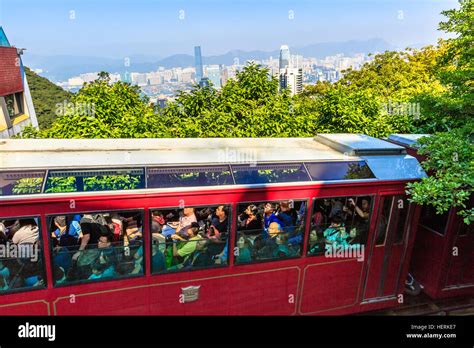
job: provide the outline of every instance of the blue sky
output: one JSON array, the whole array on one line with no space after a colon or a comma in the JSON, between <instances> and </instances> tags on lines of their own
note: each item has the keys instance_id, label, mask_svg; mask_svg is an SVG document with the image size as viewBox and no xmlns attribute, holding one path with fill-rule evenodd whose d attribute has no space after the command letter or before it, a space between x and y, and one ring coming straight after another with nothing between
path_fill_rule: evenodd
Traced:
<instances>
[{"instance_id":1,"label":"blue sky","mask_svg":"<svg viewBox=\"0 0 474 348\"><path fill-rule=\"evenodd\" d=\"M23 0L0 0L0 23L4 28L11 43L20 47L26 47L29 53L44 55L57 55L62 54L80 56L123 57L133 55L154 55L162 57L176 53L193 53L193 45L202 45L204 55L221 54L233 49L271 51L285 44L295 47L321 42L382 38L397 46L403 47L407 45L433 43L444 33L437 31L438 22L444 18L439 14L443 10L457 7L457 0L251 0Z\"/></svg>"}]
</instances>

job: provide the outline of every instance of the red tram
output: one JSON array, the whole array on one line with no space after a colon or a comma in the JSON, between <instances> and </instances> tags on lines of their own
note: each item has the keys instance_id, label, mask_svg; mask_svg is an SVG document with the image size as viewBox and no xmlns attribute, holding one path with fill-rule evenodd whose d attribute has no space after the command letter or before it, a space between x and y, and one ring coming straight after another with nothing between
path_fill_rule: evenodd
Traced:
<instances>
[{"instance_id":1,"label":"red tram","mask_svg":"<svg viewBox=\"0 0 474 348\"><path fill-rule=\"evenodd\" d=\"M176 139L4 140L0 145L0 315L275 315L346 314L399 305L411 257L420 208L408 203L404 191L406 183L426 176L415 157L406 154L405 147L363 135L349 134L325 134L310 138L210 139Z\"/></svg>"},{"instance_id":2,"label":"red tram","mask_svg":"<svg viewBox=\"0 0 474 348\"><path fill-rule=\"evenodd\" d=\"M457 213L457 209L453 208L439 216L431 206L423 206L420 217L411 266L411 271L416 280L422 284L426 294L433 299L469 295L474 296L474 234L473 225L466 225ZM388 140L396 144L406 147L408 153L423 161L422 156L417 154L417 140L424 134L392 134ZM474 197L470 197L469 208L474 205Z\"/></svg>"}]
</instances>

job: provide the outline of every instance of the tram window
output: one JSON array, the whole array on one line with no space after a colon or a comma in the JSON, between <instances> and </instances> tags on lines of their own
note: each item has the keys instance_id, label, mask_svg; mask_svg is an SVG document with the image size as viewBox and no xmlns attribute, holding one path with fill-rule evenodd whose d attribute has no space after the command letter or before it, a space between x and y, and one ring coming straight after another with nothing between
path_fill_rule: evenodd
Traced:
<instances>
[{"instance_id":1,"label":"tram window","mask_svg":"<svg viewBox=\"0 0 474 348\"><path fill-rule=\"evenodd\" d=\"M420 225L430 229L440 234L444 235L446 227L448 221L449 211L439 214L436 213L436 208L430 205L425 205L422 209L420 219Z\"/></svg>"},{"instance_id":2,"label":"tram window","mask_svg":"<svg viewBox=\"0 0 474 348\"><path fill-rule=\"evenodd\" d=\"M389 231L395 231L393 242L395 244L402 243L405 230L406 221L408 217L408 213L410 206L410 204L406 196L402 195L396 195L394 196L383 196L382 199L383 204L381 210L377 228L376 245L384 245Z\"/></svg>"},{"instance_id":3,"label":"tram window","mask_svg":"<svg viewBox=\"0 0 474 348\"><path fill-rule=\"evenodd\" d=\"M365 161L344 161L342 162L325 162L305 163L312 180L316 181L337 180L366 179L369 178L376 178Z\"/></svg>"},{"instance_id":4,"label":"tram window","mask_svg":"<svg viewBox=\"0 0 474 348\"><path fill-rule=\"evenodd\" d=\"M0 172L0 196L14 195L33 194L41 193L43 183L45 174L45 171L26 171L24 172Z\"/></svg>"},{"instance_id":5,"label":"tram window","mask_svg":"<svg viewBox=\"0 0 474 348\"><path fill-rule=\"evenodd\" d=\"M395 239L395 243L398 244L402 242L404 234L406 222L407 221L410 204L406 196L396 196L395 199L396 199L395 206L398 211L398 216L396 230Z\"/></svg>"},{"instance_id":6,"label":"tram window","mask_svg":"<svg viewBox=\"0 0 474 348\"><path fill-rule=\"evenodd\" d=\"M377 228L376 245L384 245L387 233L387 231L390 226L391 214L392 210L392 206L394 202L392 196L385 196L382 198L383 202L380 214Z\"/></svg>"},{"instance_id":7,"label":"tram window","mask_svg":"<svg viewBox=\"0 0 474 348\"><path fill-rule=\"evenodd\" d=\"M227 166L205 166L183 167L171 167L147 168L147 187L152 188L185 187L196 186L230 185L234 184L230 168L227 164Z\"/></svg>"},{"instance_id":8,"label":"tram window","mask_svg":"<svg viewBox=\"0 0 474 348\"><path fill-rule=\"evenodd\" d=\"M46 284L46 280L42 248L39 217L31 218L8 218L4 219L0 218L0 294L20 289L25 290L36 288L44 288Z\"/></svg>"},{"instance_id":9,"label":"tram window","mask_svg":"<svg viewBox=\"0 0 474 348\"><path fill-rule=\"evenodd\" d=\"M306 201L281 200L283 201L272 201L238 204L237 232L236 243L234 250L235 260L236 264L242 264L268 260L280 259L300 256L303 247L306 209Z\"/></svg>"},{"instance_id":10,"label":"tram window","mask_svg":"<svg viewBox=\"0 0 474 348\"><path fill-rule=\"evenodd\" d=\"M309 239L308 255L321 255L330 250L339 247L356 249L366 244L367 237L369 229L372 206L372 198L367 196L362 197L337 197L317 199L314 202L314 206L311 221L311 227Z\"/></svg>"},{"instance_id":11,"label":"tram window","mask_svg":"<svg viewBox=\"0 0 474 348\"><path fill-rule=\"evenodd\" d=\"M90 191L123 190L137 189L144 188L144 169L136 168L134 169L109 169L87 170L65 171L49 171L45 187L45 193L75 192Z\"/></svg>"},{"instance_id":12,"label":"tram window","mask_svg":"<svg viewBox=\"0 0 474 348\"><path fill-rule=\"evenodd\" d=\"M152 274L176 271L182 271L228 265L228 246L230 226L230 205L215 205L211 206L189 207L169 209L159 209L151 211L152 256Z\"/></svg>"},{"instance_id":13,"label":"tram window","mask_svg":"<svg viewBox=\"0 0 474 348\"><path fill-rule=\"evenodd\" d=\"M303 164L299 163L293 164L249 164L233 165L232 168L236 184L251 184L274 183L290 182L311 181L305 169Z\"/></svg>"},{"instance_id":14,"label":"tram window","mask_svg":"<svg viewBox=\"0 0 474 348\"><path fill-rule=\"evenodd\" d=\"M52 254L53 274L55 285L120 278L144 274L142 230L143 230L143 214L139 211L115 211L109 212L79 213L75 214L50 216L48 222Z\"/></svg>"}]
</instances>

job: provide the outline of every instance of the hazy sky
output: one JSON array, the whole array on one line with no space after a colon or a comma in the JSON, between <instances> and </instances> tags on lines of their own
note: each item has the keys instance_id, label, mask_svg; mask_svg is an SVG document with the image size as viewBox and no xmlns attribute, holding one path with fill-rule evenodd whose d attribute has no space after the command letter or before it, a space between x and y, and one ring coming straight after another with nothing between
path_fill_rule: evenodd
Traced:
<instances>
[{"instance_id":1,"label":"hazy sky","mask_svg":"<svg viewBox=\"0 0 474 348\"><path fill-rule=\"evenodd\" d=\"M29 54L52 55L62 54L87 56L124 57L134 55L156 55L162 57L176 53L193 54L193 46L202 45L204 55L221 54L233 49L272 51L279 48L282 43L295 47L321 42L382 38L397 46L403 47L414 44L433 43L444 34L437 30L438 22L444 17L439 14L443 10L458 7L457 0L244 0L16 0L0 0L0 21L12 45L27 48Z\"/></svg>"}]
</instances>

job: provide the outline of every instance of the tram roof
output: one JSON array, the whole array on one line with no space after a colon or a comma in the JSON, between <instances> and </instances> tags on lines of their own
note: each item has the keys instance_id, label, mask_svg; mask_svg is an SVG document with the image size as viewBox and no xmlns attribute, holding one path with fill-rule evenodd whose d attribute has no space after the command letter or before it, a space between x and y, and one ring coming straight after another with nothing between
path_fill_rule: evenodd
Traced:
<instances>
[{"instance_id":1,"label":"tram roof","mask_svg":"<svg viewBox=\"0 0 474 348\"><path fill-rule=\"evenodd\" d=\"M162 138L160 139L12 139L0 141L0 168L5 169L46 168L46 169L72 167L143 166L181 164L233 163L239 163L252 161L261 162L315 161L348 160L347 154L338 151L311 138L176 138L170 139ZM357 156L351 159L359 159Z\"/></svg>"},{"instance_id":2,"label":"tram roof","mask_svg":"<svg viewBox=\"0 0 474 348\"><path fill-rule=\"evenodd\" d=\"M121 168L192 165L259 163L293 163L347 161L365 161L377 179L388 180L413 179L422 177L426 175L416 159L406 154L405 148L380 139L358 134L319 134L313 138L176 138L138 139L14 139L0 140L0 171L11 171L67 169L73 170L107 168Z\"/></svg>"}]
</instances>

